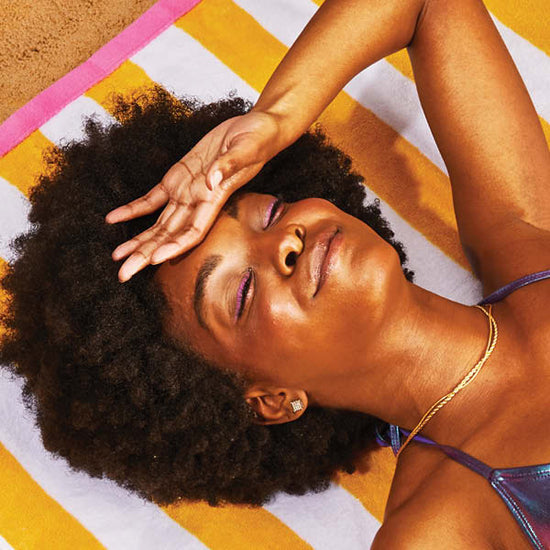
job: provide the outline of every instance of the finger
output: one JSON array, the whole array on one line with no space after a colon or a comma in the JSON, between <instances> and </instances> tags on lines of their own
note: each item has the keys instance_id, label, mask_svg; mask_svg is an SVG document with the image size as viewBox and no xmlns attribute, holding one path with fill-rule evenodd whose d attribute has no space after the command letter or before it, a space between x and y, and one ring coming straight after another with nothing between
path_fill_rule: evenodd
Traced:
<instances>
[{"instance_id":1,"label":"finger","mask_svg":"<svg viewBox=\"0 0 550 550\"><path fill-rule=\"evenodd\" d=\"M136 238L134 238L120 245L112 252L111 256L114 261L118 261L122 259L132 253L140 246L141 242Z\"/></svg>"},{"instance_id":2,"label":"finger","mask_svg":"<svg viewBox=\"0 0 550 550\"><path fill-rule=\"evenodd\" d=\"M136 218L153 212L157 210L167 202L168 198L168 194L164 189L161 183L154 187L145 195L113 210L107 214L105 219L107 223L116 223Z\"/></svg>"},{"instance_id":3,"label":"finger","mask_svg":"<svg viewBox=\"0 0 550 550\"><path fill-rule=\"evenodd\" d=\"M163 230L164 222L171 217L177 206L176 202L170 201L155 224L150 228L144 231L138 235L120 245L112 252L111 256L114 261L118 261L131 254L139 247L144 245L148 240L154 240L155 235Z\"/></svg>"},{"instance_id":4,"label":"finger","mask_svg":"<svg viewBox=\"0 0 550 550\"><path fill-rule=\"evenodd\" d=\"M157 232L151 236L145 241L128 257L119 270L119 279L122 283L128 280L139 271L151 263L150 261L152 253L158 246L159 242L162 242L166 240L166 235L163 231L157 230Z\"/></svg>"},{"instance_id":5,"label":"finger","mask_svg":"<svg viewBox=\"0 0 550 550\"><path fill-rule=\"evenodd\" d=\"M175 235L172 235L170 240L162 244L158 249L153 252L151 259L151 264L157 264L182 254L200 243L203 239L215 220L221 208L221 205L216 206L208 201L203 201L196 206L194 212L193 220ZM175 225L177 226L177 220Z\"/></svg>"},{"instance_id":6,"label":"finger","mask_svg":"<svg viewBox=\"0 0 550 550\"><path fill-rule=\"evenodd\" d=\"M111 254L113 260L118 261L131 254L139 248L144 246L148 241L154 241L159 229L156 223L154 226L118 246Z\"/></svg>"},{"instance_id":7,"label":"finger","mask_svg":"<svg viewBox=\"0 0 550 550\"><path fill-rule=\"evenodd\" d=\"M220 184L223 179L223 174L220 169L216 169L207 176L206 180L206 184L209 190L211 191Z\"/></svg>"},{"instance_id":8,"label":"finger","mask_svg":"<svg viewBox=\"0 0 550 550\"><path fill-rule=\"evenodd\" d=\"M162 244L153 254L151 258L151 264L155 265L176 257L189 250L201 242L204 237L203 233L196 226L190 225L183 229L177 237L175 237L169 242Z\"/></svg>"},{"instance_id":9,"label":"finger","mask_svg":"<svg viewBox=\"0 0 550 550\"><path fill-rule=\"evenodd\" d=\"M118 277L120 282L125 282L129 280L132 276L145 267L149 264L148 258L143 254L139 251L137 251L129 257L124 263L121 267L118 273Z\"/></svg>"},{"instance_id":10,"label":"finger","mask_svg":"<svg viewBox=\"0 0 550 550\"><path fill-rule=\"evenodd\" d=\"M193 224L189 224L190 213L194 210L188 205L181 205L174 213L169 220L167 220L164 227L166 229L164 234L165 238L158 242L158 248L152 253L151 264L157 264L183 253L185 250L174 240L177 233L181 231L181 227L185 231L189 230Z\"/></svg>"},{"instance_id":11,"label":"finger","mask_svg":"<svg viewBox=\"0 0 550 550\"><path fill-rule=\"evenodd\" d=\"M173 243L168 243L160 246L153 254L151 258L151 264L156 265L182 254L181 249L179 244Z\"/></svg>"}]
</instances>

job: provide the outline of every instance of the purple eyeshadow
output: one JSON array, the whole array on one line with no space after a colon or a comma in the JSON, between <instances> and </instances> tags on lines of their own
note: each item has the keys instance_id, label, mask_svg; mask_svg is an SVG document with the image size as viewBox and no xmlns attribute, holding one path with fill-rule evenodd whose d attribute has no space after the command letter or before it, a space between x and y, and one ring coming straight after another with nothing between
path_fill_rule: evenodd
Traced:
<instances>
[{"instance_id":1,"label":"purple eyeshadow","mask_svg":"<svg viewBox=\"0 0 550 550\"><path fill-rule=\"evenodd\" d=\"M251 270L249 268L246 273L241 280L237 294L236 307L234 319L236 321L240 316L242 312L244 306L244 302L246 298L246 294L250 285L252 274Z\"/></svg>"},{"instance_id":2,"label":"purple eyeshadow","mask_svg":"<svg viewBox=\"0 0 550 550\"><path fill-rule=\"evenodd\" d=\"M278 198L274 198L267 208L264 218L263 228L266 229L272 217L274 207L278 204L279 200Z\"/></svg>"}]
</instances>

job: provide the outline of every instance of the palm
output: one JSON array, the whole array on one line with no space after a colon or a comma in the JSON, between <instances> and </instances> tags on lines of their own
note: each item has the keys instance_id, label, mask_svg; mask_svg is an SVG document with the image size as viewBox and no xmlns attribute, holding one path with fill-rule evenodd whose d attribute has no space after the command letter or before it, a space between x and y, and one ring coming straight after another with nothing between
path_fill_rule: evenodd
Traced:
<instances>
[{"instance_id":1,"label":"palm","mask_svg":"<svg viewBox=\"0 0 550 550\"><path fill-rule=\"evenodd\" d=\"M124 282L148 264L157 263L176 256L197 245L204 238L229 196L258 173L267 160L277 152L273 146L277 132L276 124L268 115L251 112L245 115L232 118L220 124L200 140L196 146L179 161L170 168L162 180L145 195L110 212L106 218L109 223L125 221L154 212L165 205L164 209L157 221L152 227L121 245L113 253L113 259L119 260L129 255L119 272L119 279ZM216 171L223 175L223 183L215 180Z\"/></svg>"}]
</instances>

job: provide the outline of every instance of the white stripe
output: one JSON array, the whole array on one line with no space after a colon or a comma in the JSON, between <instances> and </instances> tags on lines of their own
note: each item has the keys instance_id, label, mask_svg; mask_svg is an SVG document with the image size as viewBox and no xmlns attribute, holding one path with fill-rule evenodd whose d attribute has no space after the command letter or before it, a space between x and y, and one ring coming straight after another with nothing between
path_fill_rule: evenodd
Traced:
<instances>
[{"instance_id":1,"label":"white stripe","mask_svg":"<svg viewBox=\"0 0 550 550\"><path fill-rule=\"evenodd\" d=\"M319 8L313 1L295 0L234 0L234 2L247 12L265 29L287 47L291 46L308 22Z\"/></svg>"},{"instance_id":2,"label":"white stripe","mask_svg":"<svg viewBox=\"0 0 550 550\"><path fill-rule=\"evenodd\" d=\"M234 89L240 97L256 101L259 94L203 46L182 30L172 25L130 59L140 66L152 79L176 95L194 96L204 101L216 101L225 96Z\"/></svg>"},{"instance_id":3,"label":"white stripe","mask_svg":"<svg viewBox=\"0 0 550 550\"><path fill-rule=\"evenodd\" d=\"M111 550L146 549L162 547L168 549L205 550L206 546L169 517L164 511L152 503L146 502L124 490L111 481L92 478L86 474L72 471L64 459L56 458L44 449L32 416L25 408L21 399L21 379L10 380L7 372L0 368L0 440L38 484L67 511L71 514L105 546Z\"/></svg>"},{"instance_id":4,"label":"white stripe","mask_svg":"<svg viewBox=\"0 0 550 550\"><path fill-rule=\"evenodd\" d=\"M13 548L0 534L0 550L13 550Z\"/></svg>"},{"instance_id":5,"label":"white stripe","mask_svg":"<svg viewBox=\"0 0 550 550\"><path fill-rule=\"evenodd\" d=\"M30 204L24 195L14 186L4 179L0 177L0 257L9 262L15 259L14 255L9 247L10 242L20 233L27 232L30 228L28 221L28 215L30 208Z\"/></svg>"},{"instance_id":6,"label":"white stripe","mask_svg":"<svg viewBox=\"0 0 550 550\"><path fill-rule=\"evenodd\" d=\"M339 485L332 483L328 489L321 493L309 493L299 496L290 495L283 493L278 493L271 503L264 505L264 508L280 519L316 550L332 550L336 549L355 550L363 550L369 548L381 524L364 508L360 501Z\"/></svg>"},{"instance_id":7,"label":"white stripe","mask_svg":"<svg viewBox=\"0 0 550 550\"><path fill-rule=\"evenodd\" d=\"M84 138L84 117L94 116L100 121L110 125L117 122L103 107L91 98L85 96L81 96L65 107L58 113L41 126L40 130L50 141L60 146L73 140L80 141Z\"/></svg>"}]
</instances>

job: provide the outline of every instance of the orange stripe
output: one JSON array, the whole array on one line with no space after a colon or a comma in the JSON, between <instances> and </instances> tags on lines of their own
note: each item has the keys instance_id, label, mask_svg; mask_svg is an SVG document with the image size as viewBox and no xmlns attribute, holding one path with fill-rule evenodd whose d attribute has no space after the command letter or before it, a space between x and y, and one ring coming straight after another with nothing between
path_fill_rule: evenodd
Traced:
<instances>
[{"instance_id":1,"label":"orange stripe","mask_svg":"<svg viewBox=\"0 0 550 550\"><path fill-rule=\"evenodd\" d=\"M163 508L168 515L213 550L240 550L251 548L258 550L270 550L274 548L286 548L299 550L312 548L309 544L299 537L289 527L263 508L251 508L243 506L230 505L222 507L210 507L206 502L173 504Z\"/></svg>"},{"instance_id":2,"label":"orange stripe","mask_svg":"<svg viewBox=\"0 0 550 550\"><path fill-rule=\"evenodd\" d=\"M405 76L414 82L414 76L412 66L406 49L402 49L386 57L385 59Z\"/></svg>"},{"instance_id":3,"label":"orange stripe","mask_svg":"<svg viewBox=\"0 0 550 550\"><path fill-rule=\"evenodd\" d=\"M0 533L14 549L35 549L54 548L58 550L86 549L88 550L105 548L93 535L55 500L48 495L31 477L7 449L0 443L0 496Z\"/></svg>"},{"instance_id":4,"label":"orange stripe","mask_svg":"<svg viewBox=\"0 0 550 550\"><path fill-rule=\"evenodd\" d=\"M342 91L319 118L334 142L354 159L354 168L364 175L367 183L371 189L398 212L400 216L417 228L423 235L466 269L471 270L459 242L450 186L447 176L398 133ZM175 24L186 31L236 73L257 90L261 90L286 52L286 47L266 31L246 12L229 0L204 0Z\"/></svg>"},{"instance_id":5,"label":"orange stripe","mask_svg":"<svg viewBox=\"0 0 550 550\"><path fill-rule=\"evenodd\" d=\"M21 192L27 196L30 188L36 184L36 177L42 173L45 167L42 156L44 151L53 145L39 130L36 130L22 142L0 159L0 176L18 188Z\"/></svg>"}]
</instances>

